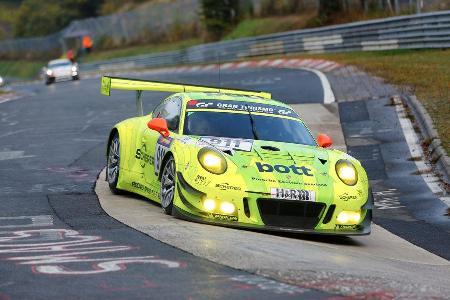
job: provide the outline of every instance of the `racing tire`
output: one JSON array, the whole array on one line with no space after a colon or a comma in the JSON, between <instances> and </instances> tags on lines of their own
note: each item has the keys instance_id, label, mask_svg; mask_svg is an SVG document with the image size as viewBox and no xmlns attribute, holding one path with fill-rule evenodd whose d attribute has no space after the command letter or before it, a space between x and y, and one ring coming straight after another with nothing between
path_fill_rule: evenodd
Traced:
<instances>
[{"instance_id":1,"label":"racing tire","mask_svg":"<svg viewBox=\"0 0 450 300\"><path fill-rule=\"evenodd\" d=\"M79 76L78 75L76 76L72 76L72 80L74 81L79 80Z\"/></svg>"},{"instance_id":2,"label":"racing tire","mask_svg":"<svg viewBox=\"0 0 450 300\"><path fill-rule=\"evenodd\" d=\"M110 140L108 147L107 163L106 172L106 179L108 183L110 190L115 194L120 194L120 190L117 189L117 185L119 177L120 165L120 141L118 133L116 131Z\"/></svg>"},{"instance_id":3,"label":"racing tire","mask_svg":"<svg viewBox=\"0 0 450 300\"><path fill-rule=\"evenodd\" d=\"M173 206L173 202L175 193L176 175L175 162L173 157L170 157L164 166L164 168L161 177L161 186L160 190L161 204L163 210L165 214L170 215L172 214Z\"/></svg>"}]
</instances>

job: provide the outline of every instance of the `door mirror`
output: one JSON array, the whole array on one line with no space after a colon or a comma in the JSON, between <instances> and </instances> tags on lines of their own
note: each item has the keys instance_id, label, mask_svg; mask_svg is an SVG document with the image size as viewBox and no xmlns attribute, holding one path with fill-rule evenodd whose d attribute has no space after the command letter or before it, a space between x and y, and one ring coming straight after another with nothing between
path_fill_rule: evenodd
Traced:
<instances>
[{"instance_id":1,"label":"door mirror","mask_svg":"<svg viewBox=\"0 0 450 300\"><path fill-rule=\"evenodd\" d=\"M151 119L147 124L148 128L152 130L154 130L160 133L163 137L167 137L169 136L169 132L166 120L161 118L153 118L155 119Z\"/></svg>"},{"instance_id":2,"label":"door mirror","mask_svg":"<svg viewBox=\"0 0 450 300\"><path fill-rule=\"evenodd\" d=\"M319 134L317 137L317 142L320 147L325 148L329 147L333 144L332 140L328 135L324 134Z\"/></svg>"}]
</instances>

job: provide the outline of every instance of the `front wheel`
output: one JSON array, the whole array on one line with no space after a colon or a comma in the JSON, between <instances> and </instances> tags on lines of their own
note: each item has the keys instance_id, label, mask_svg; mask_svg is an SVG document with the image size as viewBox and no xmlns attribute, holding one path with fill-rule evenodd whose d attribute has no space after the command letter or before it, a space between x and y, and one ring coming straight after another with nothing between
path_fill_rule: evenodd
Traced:
<instances>
[{"instance_id":1,"label":"front wheel","mask_svg":"<svg viewBox=\"0 0 450 300\"><path fill-rule=\"evenodd\" d=\"M113 193L117 194L120 192L117 188L117 184L119 176L120 160L120 142L118 133L116 131L110 141L108 152L107 163L107 168L106 173L107 179L110 189Z\"/></svg>"},{"instance_id":2,"label":"front wheel","mask_svg":"<svg viewBox=\"0 0 450 300\"><path fill-rule=\"evenodd\" d=\"M172 214L174 196L175 194L175 162L173 158L174 157L170 157L166 164L165 164L161 178L161 190L160 188L161 205L165 213L169 215Z\"/></svg>"}]
</instances>

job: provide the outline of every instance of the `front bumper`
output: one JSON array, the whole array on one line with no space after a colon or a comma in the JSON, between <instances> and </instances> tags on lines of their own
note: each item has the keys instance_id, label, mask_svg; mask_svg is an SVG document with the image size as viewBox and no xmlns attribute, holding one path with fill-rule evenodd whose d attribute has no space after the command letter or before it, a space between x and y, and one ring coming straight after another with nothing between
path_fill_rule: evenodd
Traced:
<instances>
[{"instance_id":1,"label":"front bumper","mask_svg":"<svg viewBox=\"0 0 450 300\"><path fill-rule=\"evenodd\" d=\"M218 225L227 227L240 228L262 231L271 231L314 234L327 235L341 235L345 236L358 235L370 235L371 229L373 199L369 190L369 197L362 209L365 211L364 218L358 225L346 226L341 226L337 225L334 229L317 229L318 226L303 228L300 226L291 227L284 224L280 226L267 225L260 220L258 224L241 221L249 218L239 218L235 216L227 218L212 218L210 213L203 211L191 203L187 198L194 199L198 204L205 194L189 185L184 179L181 173L177 173L177 189L181 207L177 206L176 201L174 204L173 215L179 218L206 224ZM317 223L325 218L326 212L331 208L325 206L317 222ZM261 212L259 211L258 219L261 219Z\"/></svg>"},{"instance_id":2,"label":"front bumper","mask_svg":"<svg viewBox=\"0 0 450 300\"><path fill-rule=\"evenodd\" d=\"M367 213L363 222L359 224L357 229L353 230L325 230L307 229L283 227L279 227L236 222L215 220L195 215L174 206L172 213L174 216L185 220L192 221L204 224L217 225L225 227L247 229L262 231L272 231L281 232L302 233L308 234L329 235L349 236L368 235L371 233L371 228L372 212L370 211Z\"/></svg>"}]
</instances>

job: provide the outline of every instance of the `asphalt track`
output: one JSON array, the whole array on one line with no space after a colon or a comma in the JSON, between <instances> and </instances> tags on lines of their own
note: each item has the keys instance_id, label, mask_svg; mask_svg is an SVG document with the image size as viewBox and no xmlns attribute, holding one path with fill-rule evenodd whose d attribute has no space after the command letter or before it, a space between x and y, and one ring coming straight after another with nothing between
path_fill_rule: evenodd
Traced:
<instances>
[{"instance_id":1,"label":"asphalt track","mask_svg":"<svg viewBox=\"0 0 450 300\"><path fill-rule=\"evenodd\" d=\"M306 299L331 298L337 294L313 286L305 287L300 284L288 284L210 262L153 239L112 219L100 207L93 189L97 177L104 164L105 138L111 126L118 121L135 115L134 101L129 92L114 92L110 98L99 96L99 79L86 79L79 82L65 82L47 87L42 84L30 85L18 88L25 96L20 99L0 104L0 247L0 299L96 298L211 299L255 299L302 298ZM311 72L278 69L262 70L233 70L222 72L220 81L223 86L252 89L269 90L274 96L289 103L321 103L323 96L319 79ZM156 80L169 80L190 83L217 85L218 77L211 74L171 75L149 76ZM441 240L430 239L431 250L443 257L449 251L445 220L441 220ZM166 93L144 94L144 111L149 111ZM411 234L420 237L420 233L411 233L403 226L404 236ZM449 272L442 264L437 272ZM331 239L330 243L348 243L345 241ZM295 236L291 239L309 239L301 236ZM420 223L427 228L431 225ZM416 184L417 189L424 185Z\"/></svg>"}]
</instances>

